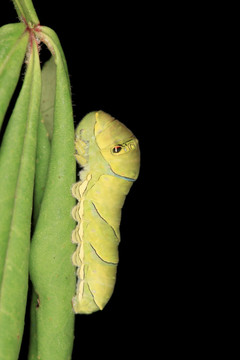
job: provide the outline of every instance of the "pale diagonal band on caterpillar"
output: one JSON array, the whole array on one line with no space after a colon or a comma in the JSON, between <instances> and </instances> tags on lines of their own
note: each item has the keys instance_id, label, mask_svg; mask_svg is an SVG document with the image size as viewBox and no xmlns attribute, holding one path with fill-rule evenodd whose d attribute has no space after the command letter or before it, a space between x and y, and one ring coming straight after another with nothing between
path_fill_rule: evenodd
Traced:
<instances>
[{"instance_id":1,"label":"pale diagonal band on caterpillar","mask_svg":"<svg viewBox=\"0 0 240 360\"><path fill-rule=\"evenodd\" d=\"M73 193L80 201L73 209L72 215L76 221L80 222L76 228L73 232L72 241L79 243L77 248L72 257L72 261L75 266L78 266L77 275L79 280L77 285L78 301L80 302L82 301L84 292L86 292L86 285L89 290L89 292L92 296L90 309L93 311L92 304L93 305L98 307L93 309L95 311L104 307L98 297L99 296L94 295L96 286L93 285L90 274L85 287L84 284L85 282L84 277L89 265L84 263L84 244L82 239L84 235L83 226L84 223L83 218L83 213L84 193L91 178L91 176L87 176L87 181L77 183L78 186L74 185ZM90 241L89 243L90 246L98 260L98 269L99 267L99 261L108 265L112 265L116 267L116 264L112 262L109 262L102 258ZM95 239L99 239L99 234L94 234ZM92 202L91 204L97 213L96 208ZM106 225L109 229L109 227L106 222L101 218L101 219ZM96 273L98 271L93 269L94 268L92 265L92 271ZM89 241L85 240L85 248L87 245ZM95 257L94 262L96 267L97 262ZM92 237L86 235L86 239L90 238ZM115 278L116 270L114 270L114 280ZM89 308L89 305L86 306Z\"/></svg>"},{"instance_id":2,"label":"pale diagonal band on caterpillar","mask_svg":"<svg viewBox=\"0 0 240 360\"><path fill-rule=\"evenodd\" d=\"M106 220L106 219L103 218L103 217L98 210L95 204L94 203L93 201L92 204L94 206L95 210L98 214L101 219L108 225L109 225ZM120 237L117 237L120 235L117 235L117 234L112 226L110 226L112 231L113 231L114 234L118 242L120 242Z\"/></svg>"}]
</instances>

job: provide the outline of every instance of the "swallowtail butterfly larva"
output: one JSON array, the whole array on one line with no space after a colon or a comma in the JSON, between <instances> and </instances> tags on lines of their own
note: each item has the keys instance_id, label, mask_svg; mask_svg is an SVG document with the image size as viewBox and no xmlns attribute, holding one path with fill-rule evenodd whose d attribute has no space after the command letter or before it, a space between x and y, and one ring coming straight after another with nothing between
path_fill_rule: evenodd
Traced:
<instances>
[{"instance_id":1,"label":"swallowtail butterfly larva","mask_svg":"<svg viewBox=\"0 0 240 360\"><path fill-rule=\"evenodd\" d=\"M72 235L72 242L78 245L72 257L72 262L77 268L77 275L78 279L76 293L73 299L73 306L75 313L89 314L98 310L102 310L112 295L115 283L118 260L118 247L120 240L120 234L119 229L121 217L121 210L127 195L133 183L138 177L140 165L140 153L138 141L131 131L119 121L102 111L88 113L81 121L76 130L75 141L76 159L82 168L80 172L80 181L73 185L72 194L79 201L72 211L72 216L78 223Z\"/></svg>"}]
</instances>

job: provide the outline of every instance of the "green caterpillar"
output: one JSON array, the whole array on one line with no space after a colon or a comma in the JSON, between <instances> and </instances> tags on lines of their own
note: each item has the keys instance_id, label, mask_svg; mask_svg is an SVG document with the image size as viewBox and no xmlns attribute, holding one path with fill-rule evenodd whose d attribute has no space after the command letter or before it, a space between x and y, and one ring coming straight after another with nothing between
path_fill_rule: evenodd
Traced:
<instances>
[{"instance_id":1,"label":"green caterpillar","mask_svg":"<svg viewBox=\"0 0 240 360\"><path fill-rule=\"evenodd\" d=\"M81 121L76 130L75 148L76 152L75 157L77 161L83 168L80 172L80 181L73 185L72 194L79 201L72 211L72 216L78 223L72 235L72 242L78 245L72 257L72 262L77 268L77 275L78 279L76 293L73 299L73 308L76 313L89 314L98 310L102 310L112 295L115 283L118 260L118 247L120 240L119 228L121 217L121 209L128 193L133 183L138 177L140 165L140 153L138 141L129 129L119 121L102 111L88 113Z\"/></svg>"}]
</instances>

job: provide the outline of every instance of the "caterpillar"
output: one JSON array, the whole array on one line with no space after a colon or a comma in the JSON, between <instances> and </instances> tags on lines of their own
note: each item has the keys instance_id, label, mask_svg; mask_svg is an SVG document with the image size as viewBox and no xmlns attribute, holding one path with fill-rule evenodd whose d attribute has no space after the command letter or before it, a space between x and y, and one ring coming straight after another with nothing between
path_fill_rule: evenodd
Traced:
<instances>
[{"instance_id":1,"label":"caterpillar","mask_svg":"<svg viewBox=\"0 0 240 360\"><path fill-rule=\"evenodd\" d=\"M140 153L138 141L131 131L119 121L102 111L88 113L77 126L75 134L75 158L82 168L79 175L81 180L72 186L72 194L79 201L72 211L72 216L78 224L72 234L72 240L77 246L72 258L73 265L77 267L77 279L76 294L72 299L74 313L88 314L103 309L113 293L116 277L117 265L119 260L118 253L118 247L120 240L120 233L119 229L121 217L121 210L127 195L133 183L138 177L140 166Z\"/></svg>"}]
</instances>

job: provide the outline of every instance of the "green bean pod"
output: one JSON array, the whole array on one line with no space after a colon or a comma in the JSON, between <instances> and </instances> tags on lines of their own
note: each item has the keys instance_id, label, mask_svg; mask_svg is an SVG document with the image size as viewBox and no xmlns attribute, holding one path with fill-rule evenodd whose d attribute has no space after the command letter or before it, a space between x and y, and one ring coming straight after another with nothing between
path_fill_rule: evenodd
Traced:
<instances>
[{"instance_id":1,"label":"green bean pod","mask_svg":"<svg viewBox=\"0 0 240 360\"><path fill-rule=\"evenodd\" d=\"M35 167L36 144L41 92L41 78L37 43L33 40L29 48L27 69L22 88L5 132L0 152L0 267L0 360L14 360L18 358L23 330L28 286L28 273L30 242L31 221Z\"/></svg>"},{"instance_id":2,"label":"green bean pod","mask_svg":"<svg viewBox=\"0 0 240 360\"><path fill-rule=\"evenodd\" d=\"M16 23L12 24L5 25L0 28L0 130L7 109L13 93L16 87L19 77L23 61L25 56L29 35L23 23Z\"/></svg>"},{"instance_id":3,"label":"green bean pod","mask_svg":"<svg viewBox=\"0 0 240 360\"><path fill-rule=\"evenodd\" d=\"M53 135L51 143L51 150L47 181L41 207L32 241L30 257L30 275L37 298L35 306L36 323L31 325L36 327L37 346L35 348L35 355L41 359L62 360L71 359L74 325L74 317L71 300L75 289L75 272L71 262L71 256L74 251L74 246L71 242L71 234L75 225L71 215L71 210L75 203L71 193L71 186L76 180L76 168L74 156L74 127L69 79L65 59L57 35L50 29L46 27L41 27L40 37L50 50L54 58L56 66L56 92L54 108L54 120Z\"/></svg>"}]
</instances>

